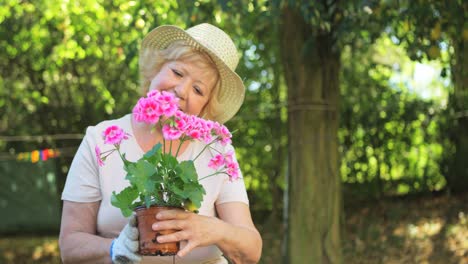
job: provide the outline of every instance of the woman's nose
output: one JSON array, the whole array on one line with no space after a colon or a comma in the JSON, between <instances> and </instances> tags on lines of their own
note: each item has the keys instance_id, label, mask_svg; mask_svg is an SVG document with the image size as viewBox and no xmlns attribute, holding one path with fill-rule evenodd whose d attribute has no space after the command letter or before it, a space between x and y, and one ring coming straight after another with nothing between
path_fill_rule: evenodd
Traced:
<instances>
[{"instance_id":1,"label":"woman's nose","mask_svg":"<svg viewBox=\"0 0 468 264\"><path fill-rule=\"evenodd\" d=\"M177 97L183 100L187 99L186 98L187 93L190 86L188 82L186 81L182 81L178 84L177 84L174 90Z\"/></svg>"}]
</instances>

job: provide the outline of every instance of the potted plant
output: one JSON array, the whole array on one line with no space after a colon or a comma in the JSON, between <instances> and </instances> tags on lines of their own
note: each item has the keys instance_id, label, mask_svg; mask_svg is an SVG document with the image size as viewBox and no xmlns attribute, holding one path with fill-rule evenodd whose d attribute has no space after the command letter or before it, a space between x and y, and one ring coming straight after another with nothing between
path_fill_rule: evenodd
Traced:
<instances>
[{"instance_id":1,"label":"potted plant","mask_svg":"<svg viewBox=\"0 0 468 264\"><path fill-rule=\"evenodd\" d=\"M113 153L118 153L124 164L124 169L127 173L126 178L129 182L129 186L117 193L114 191L111 198L111 204L120 209L124 216L128 217L135 211L137 215L138 227L140 234L140 255L175 255L179 248L177 243L171 243L159 244L155 239L157 235L150 227L154 222L157 211L175 207L196 212L201 205L205 191L199 181L220 174L227 174L232 181L238 178L238 165L234 160L232 152L222 153L217 152L206 165L215 170L212 174L199 177L193 162L206 150L217 142L223 145L230 143L232 135L226 127L216 122L207 120L191 115L186 114L178 110L178 99L171 93L155 91L150 91L147 96L139 99L133 110L135 121L148 123L161 130L164 138L163 143L158 143L138 160L134 161L127 160L124 153L120 151L120 144L129 138L129 134L119 127L114 125L107 127L103 132L104 143L112 146L110 150L102 151L97 145L95 149L98 163L102 167L107 157ZM177 158L181 145L188 140L203 140L206 144L205 148L192 160L186 160L179 162ZM176 154L172 155L172 140L179 140ZM169 144L169 151L165 152L165 144Z\"/></svg>"}]
</instances>

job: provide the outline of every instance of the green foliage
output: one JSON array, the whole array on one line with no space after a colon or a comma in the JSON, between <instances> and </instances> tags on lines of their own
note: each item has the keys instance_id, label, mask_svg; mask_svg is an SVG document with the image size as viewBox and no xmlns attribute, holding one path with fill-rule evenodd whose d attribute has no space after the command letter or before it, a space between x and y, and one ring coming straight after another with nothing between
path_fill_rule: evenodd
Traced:
<instances>
[{"instance_id":1,"label":"green foliage","mask_svg":"<svg viewBox=\"0 0 468 264\"><path fill-rule=\"evenodd\" d=\"M218 25L232 36L242 56L237 70L245 81L247 91L245 103L238 116L227 125L240 129L234 139L243 175L250 193L253 207L281 209L283 180L286 163L286 91L282 82L279 52L276 42L276 19L271 19L275 14L268 6L268 2L242 1L208 1L188 2L166 1L91 1L69 2L39 0L34 2L9 1L0 7L0 33L5 41L0 43L1 49L6 51L0 58L0 107L3 114L0 118L0 134L5 135L32 135L74 133L83 133L87 126L128 113L140 92L138 81L138 51L140 42L145 34L160 24L175 24L185 28L204 21ZM25 143L17 142L0 142L0 150L25 151L43 147L77 147L78 141L45 141ZM62 189L67 169L72 158L71 154L58 165L58 190ZM275 199L270 197L275 192Z\"/></svg>"},{"instance_id":2,"label":"green foliage","mask_svg":"<svg viewBox=\"0 0 468 264\"><path fill-rule=\"evenodd\" d=\"M287 141L286 118L287 118L286 89L283 81L277 33L279 20L269 1L201 1L190 10L191 17L190 24L194 24L207 21L220 26L231 35L241 55L237 71L242 78L247 89L244 103L238 114L228 122L226 126L237 129L233 139L236 152L243 175L252 203L253 210L271 210L275 213L281 213L286 165L287 161L286 151Z\"/></svg>"},{"instance_id":3,"label":"green foliage","mask_svg":"<svg viewBox=\"0 0 468 264\"><path fill-rule=\"evenodd\" d=\"M390 45L385 41L380 41L364 50L348 48L343 53L342 91L343 99L341 114L341 128L339 132L339 138L342 143L340 149L342 156L341 170L343 181L353 186L357 184L364 184L368 186L365 191L367 195L378 196L385 194L399 194L403 193L440 190L445 185L445 181L440 171L439 164L443 152L440 140L439 121L444 104L443 98L429 99L423 99L417 94L411 91L407 83L400 83L391 80L397 69L401 70L405 68L405 64L412 63L407 57L405 51ZM382 39L389 39L386 35Z\"/></svg>"},{"instance_id":4,"label":"green foliage","mask_svg":"<svg viewBox=\"0 0 468 264\"><path fill-rule=\"evenodd\" d=\"M467 69L468 61L466 53L468 40L468 25L466 21L468 10L468 2L459 0L451 1L418 0L420 1L403 1L398 4L399 9L395 9L394 13L400 20L393 20L390 24L389 30L406 48L412 59L419 60L424 58L447 61L447 69L441 72L441 75L450 75L453 85L451 90L447 108L442 117L443 131L448 134L448 140L444 140L445 156L441 165L450 190L460 192L468 189L468 180L465 161L468 150L468 121L466 113L468 106L468 73ZM393 5L396 3L387 3L387 5Z\"/></svg>"},{"instance_id":5,"label":"green foliage","mask_svg":"<svg viewBox=\"0 0 468 264\"><path fill-rule=\"evenodd\" d=\"M390 27L387 29L397 37L406 48L411 59L416 60L420 60L424 58L435 59L440 59L442 50L447 48L447 44L453 45L459 41L468 40L468 27L465 22L468 11L468 4L463 1L447 1L425 0L417 1L403 1L399 2L383 1L379 7L384 10L392 10L387 12Z\"/></svg>"},{"instance_id":6,"label":"green foliage","mask_svg":"<svg viewBox=\"0 0 468 264\"><path fill-rule=\"evenodd\" d=\"M147 1L143 2L129 1L72 1L66 2L53 0L21 1L12 0L0 5L0 50L4 51L0 58L0 134L19 136L23 135L82 134L87 126L96 124L102 120L119 117L129 112L140 92L138 66L138 55L139 45L146 32L161 24L173 24L184 25L176 8L185 8L174 1ZM41 148L66 148L72 150L64 154L57 165L57 189L62 190L66 175L72 156L79 142L68 140L55 141L46 140L35 142L8 142L0 141L0 151L13 153Z\"/></svg>"},{"instance_id":7,"label":"green foliage","mask_svg":"<svg viewBox=\"0 0 468 264\"><path fill-rule=\"evenodd\" d=\"M168 153L162 153L162 144L156 144L153 148L146 153L136 162L124 161L124 168L127 173L126 179L130 182L130 186L117 193L113 192L111 199L111 204L121 210L122 214L126 217L130 216L135 208L139 206L144 206L149 207L153 205L167 206L188 207L188 205L195 208L199 208L203 199L203 195L206 193L203 187L198 181L196 170L193 161L183 161L179 163L175 157Z\"/></svg>"},{"instance_id":8,"label":"green foliage","mask_svg":"<svg viewBox=\"0 0 468 264\"><path fill-rule=\"evenodd\" d=\"M130 183L131 185L136 187L139 192L145 196L150 194L154 192L155 188L154 184L159 184L163 182L163 178L161 174L157 174L157 167L154 165L157 164L158 160L154 160L157 162L151 163L145 159L139 159L135 164L131 163L126 165L125 169L128 173L126 178Z\"/></svg>"},{"instance_id":9,"label":"green foliage","mask_svg":"<svg viewBox=\"0 0 468 264\"><path fill-rule=\"evenodd\" d=\"M226 125L238 129L233 140L254 210L271 210L281 213L287 166L287 97L278 39L279 9L286 4L298 8L313 27L312 37L332 31L335 39L334 48L343 49L341 83L342 96L340 141L341 145L343 179L347 182L372 182L380 176L381 180L415 178L419 187L411 180L409 190L437 189L443 186L438 165L434 163L442 152L455 152L453 145L443 150L439 142L449 140L442 137L439 102L424 102L401 87L389 89L388 75L396 69L382 61L373 61L371 55L364 52L386 30L398 37L400 46L412 47L420 41L428 52L431 46L442 48L448 37L467 38L466 29L454 30L466 12L454 12L467 9L460 0L450 2L446 10L441 9L443 1L407 1L408 9L399 9L396 1L269 1L255 0L227 1L221 0L185 1L60 1L40 0L32 2L9 0L0 6L0 48L3 52L0 59L0 135L32 135L70 133L82 133L88 125L128 113L140 92L138 81L138 57L139 45L146 32L161 24L175 24L185 28L204 21L218 25L232 36L242 56L237 71L242 77L247 88L245 103L236 117ZM77 141L7 142L0 141L0 150L15 152L45 147L77 147ZM71 159L67 159L57 166L58 182L63 182ZM307 42L310 47L317 44L317 38L311 37ZM451 119L443 121L450 127L454 125ZM427 18L422 22L415 22L414 18ZM448 60L441 48L442 61ZM427 54L413 50L410 54ZM439 16L428 15L435 10ZM451 72L448 68L445 72L450 77ZM381 187L385 190L397 188Z\"/></svg>"},{"instance_id":10,"label":"green foliage","mask_svg":"<svg viewBox=\"0 0 468 264\"><path fill-rule=\"evenodd\" d=\"M129 186L117 194L118 193L113 192L111 198L111 204L116 207L120 209L121 209L122 214L126 217L130 216L136 206L134 207L133 203L138 197L138 190L137 188L133 186Z\"/></svg>"}]
</instances>

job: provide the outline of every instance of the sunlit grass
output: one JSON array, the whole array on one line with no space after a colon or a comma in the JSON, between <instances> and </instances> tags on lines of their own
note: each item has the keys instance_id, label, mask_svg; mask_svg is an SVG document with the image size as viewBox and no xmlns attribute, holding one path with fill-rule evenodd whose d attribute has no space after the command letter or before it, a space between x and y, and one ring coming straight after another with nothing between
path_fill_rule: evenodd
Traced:
<instances>
[{"instance_id":1,"label":"sunlit grass","mask_svg":"<svg viewBox=\"0 0 468 264\"><path fill-rule=\"evenodd\" d=\"M468 194L461 197L427 197L412 200L408 199L392 201L378 202L366 205L354 212L348 210L344 243L344 253L345 263L382 263L386 264L401 263L434 263L449 264L468 263L468 221L466 215L468 211Z\"/></svg>"},{"instance_id":2,"label":"sunlit grass","mask_svg":"<svg viewBox=\"0 0 468 264\"><path fill-rule=\"evenodd\" d=\"M57 263L61 263L58 245L57 237L50 237L32 236L28 237L14 237L0 238L0 263L16 264L27 263L49 263L53 264Z\"/></svg>"},{"instance_id":3,"label":"sunlit grass","mask_svg":"<svg viewBox=\"0 0 468 264\"><path fill-rule=\"evenodd\" d=\"M425 197L413 199L408 197L401 199L385 199L381 201L366 202L352 205L346 205L344 216L345 225L342 233L343 241L343 263L350 264L447 264L468 264L468 194L456 197ZM279 229L269 230L262 230L264 241L262 263L281 263L281 244L282 234Z\"/></svg>"},{"instance_id":4,"label":"sunlit grass","mask_svg":"<svg viewBox=\"0 0 468 264\"><path fill-rule=\"evenodd\" d=\"M452 252L457 256L464 259L467 264L468 262L468 217L466 216L466 212L459 212L458 217L458 223L450 227L448 231L448 237L445 246Z\"/></svg>"}]
</instances>

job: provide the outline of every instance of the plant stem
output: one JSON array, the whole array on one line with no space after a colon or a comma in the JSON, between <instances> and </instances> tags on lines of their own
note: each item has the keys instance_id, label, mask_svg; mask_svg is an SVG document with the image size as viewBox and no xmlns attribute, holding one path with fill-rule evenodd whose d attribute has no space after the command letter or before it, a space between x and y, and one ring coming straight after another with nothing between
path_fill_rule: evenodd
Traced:
<instances>
[{"instance_id":1,"label":"plant stem","mask_svg":"<svg viewBox=\"0 0 468 264\"><path fill-rule=\"evenodd\" d=\"M106 151L101 152L101 154L104 154L110 152L111 154L114 150L115 152L115 149L111 149Z\"/></svg>"},{"instance_id":2,"label":"plant stem","mask_svg":"<svg viewBox=\"0 0 468 264\"><path fill-rule=\"evenodd\" d=\"M215 173L205 176L199 179L198 181L200 181L206 178L214 176L218 174L224 173L225 174L229 176L230 175L223 171L216 171Z\"/></svg>"},{"instance_id":3,"label":"plant stem","mask_svg":"<svg viewBox=\"0 0 468 264\"><path fill-rule=\"evenodd\" d=\"M224 153L220 151L215 148L210 147L210 149L215 151L220 154L222 154Z\"/></svg>"},{"instance_id":4,"label":"plant stem","mask_svg":"<svg viewBox=\"0 0 468 264\"><path fill-rule=\"evenodd\" d=\"M172 146L173 140L170 140L170 147L169 152L172 156Z\"/></svg>"},{"instance_id":5,"label":"plant stem","mask_svg":"<svg viewBox=\"0 0 468 264\"><path fill-rule=\"evenodd\" d=\"M218 140L216 139L214 140L205 146L200 152L193 160L194 162L206 149L207 148L215 142Z\"/></svg>"},{"instance_id":6,"label":"plant stem","mask_svg":"<svg viewBox=\"0 0 468 264\"><path fill-rule=\"evenodd\" d=\"M119 149L120 148L116 148L117 151L119 155L124 163L125 164L127 160L125 158L121 153Z\"/></svg>"},{"instance_id":7,"label":"plant stem","mask_svg":"<svg viewBox=\"0 0 468 264\"><path fill-rule=\"evenodd\" d=\"M100 159L105 159L113 153L116 149L114 149L101 153L101 155L105 153L110 152L102 158Z\"/></svg>"},{"instance_id":8,"label":"plant stem","mask_svg":"<svg viewBox=\"0 0 468 264\"><path fill-rule=\"evenodd\" d=\"M177 158L178 156L178 154L182 145L182 143L186 140L184 139L180 139L179 141L179 145L177 149L175 157Z\"/></svg>"},{"instance_id":9,"label":"plant stem","mask_svg":"<svg viewBox=\"0 0 468 264\"><path fill-rule=\"evenodd\" d=\"M158 122L160 126L161 130L161 134L163 139L163 152L166 153L166 149L165 148L166 144L165 140L164 135L162 132L162 128L163 128L162 122Z\"/></svg>"}]
</instances>

